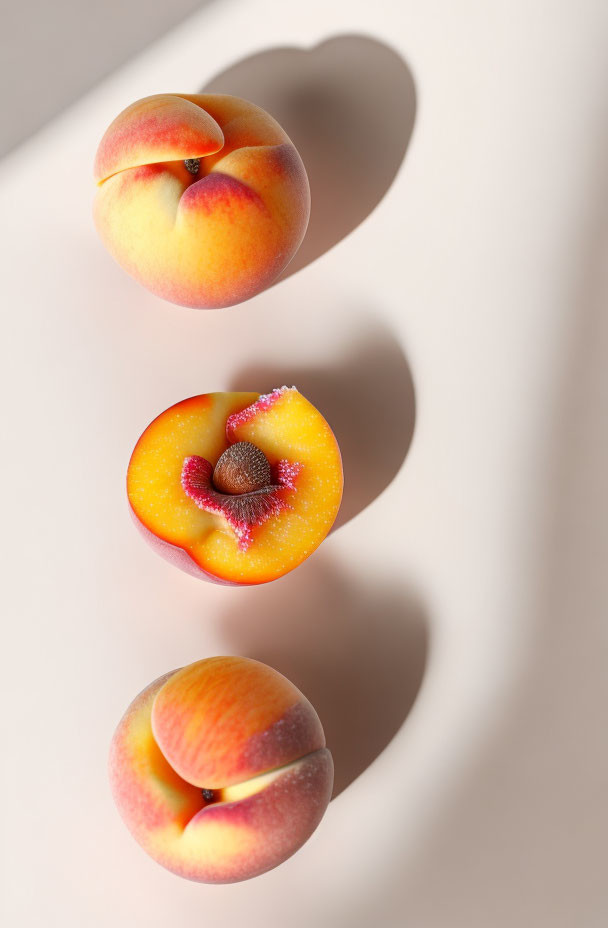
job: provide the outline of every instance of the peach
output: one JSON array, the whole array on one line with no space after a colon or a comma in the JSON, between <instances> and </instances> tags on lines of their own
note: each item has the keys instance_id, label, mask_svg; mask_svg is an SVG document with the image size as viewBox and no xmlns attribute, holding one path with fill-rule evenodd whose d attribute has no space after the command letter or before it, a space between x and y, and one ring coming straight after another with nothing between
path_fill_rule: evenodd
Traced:
<instances>
[{"instance_id":1,"label":"peach","mask_svg":"<svg viewBox=\"0 0 608 928\"><path fill-rule=\"evenodd\" d=\"M95 161L96 196L93 216L101 238L118 263L152 292L174 303L197 308L218 308L245 301L269 286L293 257L307 229L310 207L308 179L298 151L277 122L261 108L234 96L211 94L197 95L163 94L142 99L128 107L113 121L100 142Z\"/></svg>"},{"instance_id":2,"label":"peach","mask_svg":"<svg viewBox=\"0 0 608 928\"><path fill-rule=\"evenodd\" d=\"M176 874L200 882L232 882L248 879L277 866L299 849L317 827L330 799L333 782L333 763L318 716L305 696L279 672L257 661L236 657L216 657L202 660L159 678L134 699L118 726L111 745L109 769L112 791L122 818L139 844L158 862Z\"/></svg>"},{"instance_id":3,"label":"peach","mask_svg":"<svg viewBox=\"0 0 608 928\"><path fill-rule=\"evenodd\" d=\"M142 434L131 456L127 477L128 500L138 528L159 553L193 575L224 584L256 584L274 580L296 567L317 548L330 530L339 509L343 485L341 458L337 442L327 422L311 403L294 388L283 387L265 395L237 392L202 394L176 404L157 417Z\"/></svg>"}]
</instances>

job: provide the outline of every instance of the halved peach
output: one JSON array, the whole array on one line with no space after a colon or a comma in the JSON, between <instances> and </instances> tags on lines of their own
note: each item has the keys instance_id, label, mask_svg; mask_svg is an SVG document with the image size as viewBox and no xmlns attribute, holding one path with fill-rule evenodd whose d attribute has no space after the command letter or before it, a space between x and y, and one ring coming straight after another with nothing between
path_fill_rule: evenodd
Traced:
<instances>
[{"instance_id":1,"label":"halved peach","mask_svg":"<svg viewBox=\"0 0 608 928\"><path fill-rule=\"evenodd\" d=\"M164 556L188 572L223 584L256 584L276 579L296 567L317 548L330 530L339 509L343 485L341 457L337 443L327 422L311 403L294 388L283 387L263 396L255 393L215 393L196 396L176 404L157 417L140 436L128 466L127 491L132 512L145 538Z\"/></svg>"},{"instance_id":2,"label":"halved peach","mask_svg":"<svg viewBox=\"0 0 608 928\"><path fill-rule=\"evenodd\" d=\"M282 863L308 839L322 818L330 798L333 781L333 764L318 716L304 695L276 670L256 661L231 656L206 659L157 679L134 700L118 726L111 745L109 769L112 791L122 818L137 841L158 862L180 876L203 882L231 882L251 878Z\"/></svg>"}]
</instances>

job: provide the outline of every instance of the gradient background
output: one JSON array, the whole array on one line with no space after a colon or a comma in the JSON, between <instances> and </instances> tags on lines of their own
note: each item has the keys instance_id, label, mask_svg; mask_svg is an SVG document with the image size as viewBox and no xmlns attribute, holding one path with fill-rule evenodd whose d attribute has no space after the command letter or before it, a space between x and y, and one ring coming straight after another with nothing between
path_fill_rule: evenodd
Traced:
<instances>
[{"instance_id":1,"label":"gradient background","mask_svg":"<svg viewBox=\"0 0 608 928\"><path fill-rule=\"evenodd\" d=\"M2 423L3 517L1 787L4 798L0 911L9 925L105 928L207 925L454 928L603 928L607 921L608 516L608 8L603 0L556 4L553 0L385 0L289 5L272 0L138 3L13 5L1 38L4 98L0 198L3 300ZM303 689L322 717L336 763L336 796L312 841L284 866L249 883L212 888L180 881L154 864L133 842L112 807L105 770L109 739L124 708L144 685L173 667L216 653L240 653L270 662ZM310 171L313 201L310 235L281 282L245 305L208 314L171 307L143 291L110 261L91 227L92 161L102 131L123 106L148 93L205 88L240 93L271 109L295 140ZM237 590L204 585L157 559L130 525L124 491L125 469L134 441L157 412L193 393L233 388L264 390L293 382L326 414L344 449L347 489L339 527L305 566L267 587Z\"/></svg>"}]
</instances>

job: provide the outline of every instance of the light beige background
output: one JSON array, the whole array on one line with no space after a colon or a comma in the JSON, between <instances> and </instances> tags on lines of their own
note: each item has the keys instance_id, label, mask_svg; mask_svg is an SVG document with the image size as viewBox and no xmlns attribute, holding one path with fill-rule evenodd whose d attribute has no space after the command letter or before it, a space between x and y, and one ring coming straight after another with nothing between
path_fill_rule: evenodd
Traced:
<instances>
[{"instance_id":1,"label":"light beige background","mask_svg":"<svg viewBox=\"0 0 608 928\"><path fill-rule=\"evenodd\" d=\"M3 499L2 852L2 912L8 925L113 928L207 925L456 928L600 928L607 923L607 706L608 240L608 8L601 0L567 4L544 0L414 0L287 5L270 0L217 0L98 87L0 165L3 273ZM108 742L125 705L154 676L205 655L230 652L261 657L289 674L319 707L335 750L340 791L313 839L289 863L251 882L223 888L186 883L157 867L132 841L111 805L105 771ZM154 92L216 86L219 73L228 88L274 103L310 162L316 213L298 271L244 306L206 314L172 307L145 293L110 261L91 227L91 159L106 123L133 99ZM241 385L261 389L293 380L325 409L345 447L347 490L343 523L304 567L268 587L238 590L210 587L175 571L142 544L127 515L123 477L133 442L156 413L189 394Z\"/></svg>"},{"instance_id":2,"label":"light beige background","mask_svg":"<svg viewBox=\"0 0 608 928\"><path fill-rule=\"evenodd\" d=\"M13 148L118 67L191 13L214 0L83 0L31 0L27 3L2 3L2 28L0 32L0 83L4 89L0 138L0 156Z\"/></svg>"}]
</instances>

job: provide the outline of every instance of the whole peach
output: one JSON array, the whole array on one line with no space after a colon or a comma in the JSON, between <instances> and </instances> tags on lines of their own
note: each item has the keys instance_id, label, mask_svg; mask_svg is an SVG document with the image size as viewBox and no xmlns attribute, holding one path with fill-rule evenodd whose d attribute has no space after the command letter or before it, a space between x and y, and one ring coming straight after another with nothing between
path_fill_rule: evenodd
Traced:
<instances>
[{"instance_id":1,"label":"whole peach","mask_svg":"<svg viewBox=\"0 0 608 928\"><path fill-rule=\"evenodd\" d=\"M95 161L95 178L98 186L94 210L96 225L105 245L121 266L152 292L175 303L194 308L217 308L241 302L264 290L291 260L305 233L311 208L307 175L298 152L278 123L265 111L251 103L229 95L197 95L163 94L146 98L129 106L113 121L100 142Z\"/></svg>"},{"instance_id":2,"label":"whole peach","mask_svg":"<svg viewBox=\"0 0 608 928\"><path fill-rule=\"evenodd\" d=\"M275 867L294 853L310 836L322 818L329 801L333 783L333 763L318 716L303 694L277 671L257 661L236 657L216 657L202 660L157 679L134 700L116 729L110 752L110 778L114 798L125 823L139 844L158 862L176 874L195 881L225 883L248 879Z\"/></svg>"}]
</instances>

